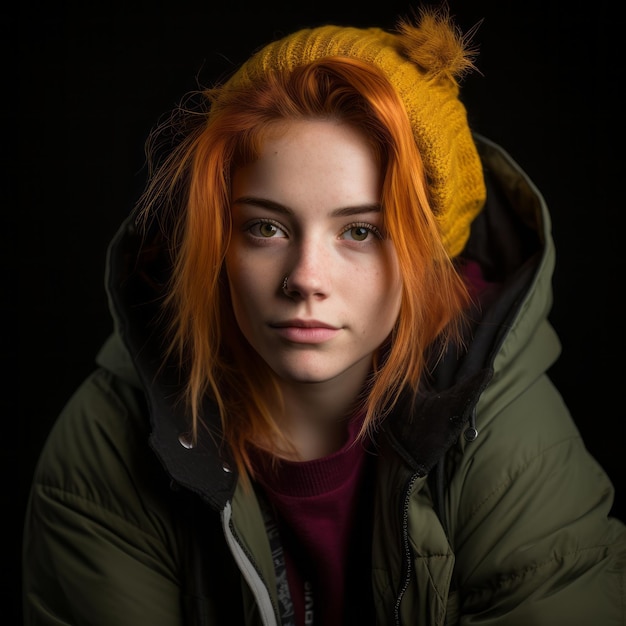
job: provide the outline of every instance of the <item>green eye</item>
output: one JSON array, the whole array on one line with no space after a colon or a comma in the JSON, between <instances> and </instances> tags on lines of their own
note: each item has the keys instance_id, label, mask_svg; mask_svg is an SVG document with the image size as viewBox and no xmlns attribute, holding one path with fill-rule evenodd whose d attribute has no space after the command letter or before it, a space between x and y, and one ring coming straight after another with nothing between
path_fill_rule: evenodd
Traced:
<instances>
[{"instance_id":1,"label":"green eye","mask_svg":"<svg viewBox=\"0 0 626 626\"><path fill-rule=\"evenodd\" d=\"M351 241L358 242L365 242L373 235L378 238L383 239L377 227L368 223L352 223L345 227L341 234L341 238Z\"/></svg>"},{"instance_id":2,"label":"green eye","mask_svg":"<svg viewBox=\"0 0 626 626\"><path fill-rule=\"evenodd\" d=\"M278 231L278 229L273 223L263 222L258 225L259 232L262 237L271 237L275 236Z\"/></svg>"},{"instance_id":3,"label":"green eye","mask_svg":"<svg viewBox=\"0 0 626 626\"><path fill-rule=\"evenodd\" d=\"M270 220L260 220L247 227L247 231L252 237L265 239L274 238L281 238L287 236L285 230L278 224Z\"/></svg>"},{"instance_id":4,"label":"green eye","mask_svg":"<svg viewBox=\"0 0 626 626\"><path fill-rule=\"evenodd\" d=\"M361 226L357 226L350 229L350 233L353 239L357 241L363 241L367 238L370 233L370 230Z\"/></svg>"}]
</instances>

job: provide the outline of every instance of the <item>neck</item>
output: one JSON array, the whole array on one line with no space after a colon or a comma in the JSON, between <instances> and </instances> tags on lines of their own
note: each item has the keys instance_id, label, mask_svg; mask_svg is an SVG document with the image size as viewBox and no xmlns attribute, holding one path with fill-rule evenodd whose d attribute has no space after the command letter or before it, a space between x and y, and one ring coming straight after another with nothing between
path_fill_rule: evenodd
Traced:
<instances>
[{"instance_id":1,"label":"neck","mask_svg":"<svg viewBox=\"0 0 626 626\"><path fill-rule=\"evenodd\" d=\"M301 383L290 381L280 381L284 402L284 409L278 422L294 444L297 456L296 460L311 460L324 457L338 450L344 444L349 419L354 413L359 395L369 369L360 377L351 377L351 381L341 380L328 381L321 383Z\"/></svg>"}]
</instances>

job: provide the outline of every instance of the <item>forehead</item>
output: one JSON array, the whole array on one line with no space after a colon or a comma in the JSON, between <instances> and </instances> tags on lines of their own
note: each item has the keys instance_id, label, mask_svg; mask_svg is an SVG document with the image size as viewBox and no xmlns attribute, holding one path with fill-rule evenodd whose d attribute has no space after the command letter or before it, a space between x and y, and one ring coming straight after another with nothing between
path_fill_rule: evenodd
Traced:
<instances>
[{"instance_id":1,"label":"forehead","mask_svg":"<svg viewBox=\"0 0 626 626\"><path fill-rule=\"evenodd\" d=\"M290 122L284 122L265 133L261 144L258 159L234 171L232 191L233 198L241 194L265 197L289 206L318 204L339 206L356 203L374 203L380 201L381 179L378 161L367 137L363 132L348 124L329 120L299 120Z\"/></svg>"}]
</instances>

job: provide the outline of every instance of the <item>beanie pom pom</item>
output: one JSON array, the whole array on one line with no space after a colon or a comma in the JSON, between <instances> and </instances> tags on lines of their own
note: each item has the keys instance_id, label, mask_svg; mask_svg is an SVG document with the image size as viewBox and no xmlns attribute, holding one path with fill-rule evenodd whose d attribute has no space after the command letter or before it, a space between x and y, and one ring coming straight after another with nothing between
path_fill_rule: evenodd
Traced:
<instances>
[{"instance_id":1,"label":"beanie pom pom","mask_svg":"<svg viewBox=\"0 0 626 626\"><path fill-rule=\"evenodd\" d=\"M453 23L447 9L437 9L421 9L415 20L401 19L397 26L397 35L400 49L405 56L420 67L424 71L435 77L444 76L451 80L461 79L467 72L475 70L474 61L477 55L477 49L471 46L471 40L480 23L475 26L465 34Z\"/></svg>"}]
</instances>

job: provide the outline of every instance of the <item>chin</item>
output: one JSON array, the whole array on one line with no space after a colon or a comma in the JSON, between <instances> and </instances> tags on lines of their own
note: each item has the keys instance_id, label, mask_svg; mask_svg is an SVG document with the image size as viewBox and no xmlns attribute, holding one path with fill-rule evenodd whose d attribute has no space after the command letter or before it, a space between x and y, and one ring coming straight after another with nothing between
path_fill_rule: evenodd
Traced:
<instances>
[{"instance_id":1,"label":"chin","mask_svg":"<svg viewBox=\"0 0 626 626\"><path fill-rule=\"evenodd\" d=\"M287 382L307 384L321 383L333 380L340 376L344 370L338 370L336 366L332 368L321 367L310 364L303 364L299 365L295 364L276 363L268 362L268 363L278 378Z\"/></svg>"},{"instance_id":2,"label":"chin","mask_svg":"<svg viewBox=\"0 0 626 626\"><path fill-rule=\"evenodd\" d=\"M338 374L329 374L317 372L310 372L301 370L297 371L280 369L274 369L275 372L279 379L290 383L301 384L319 384L330 381L336 378Z\"/></svg>"},{"instance_id":3,"label":"chin","mask_svg":"<svg viewBox=\"0 0 626 626\"><path fill-rule=\"evenodd\" d=\"M313 363L309 362L297 364L291 363L268 363L279 379L294 384L318 384L340 382L353 386L357 379L366 377L371 365L371 357L367 357L366 362L360 360L356 363L338 364L337 358L331 359L333 363Z\"/></svg>"}]
</instances>

